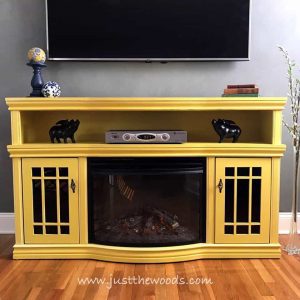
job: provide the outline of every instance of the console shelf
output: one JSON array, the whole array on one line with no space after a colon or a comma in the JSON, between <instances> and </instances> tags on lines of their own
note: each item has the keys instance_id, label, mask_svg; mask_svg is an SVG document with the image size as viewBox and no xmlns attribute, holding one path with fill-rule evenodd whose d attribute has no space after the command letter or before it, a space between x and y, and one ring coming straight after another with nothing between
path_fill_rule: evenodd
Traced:
<instances>
[{"instance_id":1,"label":"console shelf","mask_svg":"<svg viewBox=\"0 0 300 300\"><path fill-rule=\"evenodd\" d=\"M235 97L163 97L78 97L62 97L58 99L42 98L14 97L16 98L5 98L10 111L25 111L48 110L56 111L60 110L64 111L69 110L92 111L179 111L185 111L190 110L195 111L218 110L277 110L281 111L285 103L286 99L281 97L245 97L241 98Z\"/></svg>"},{"instance_id":2,"label":"console shelf","mask_svg":"<svg viewBox=\"0 0 300 300\"><path fill-rule=\"evenodd\" d=\"M280 159L286 148L281 142L282 120L282 111L286 102L285 98L272 97L248 98L146 97L131 98L127 97L73 97L52 99L51 98L7 98L6 102L11 113L12 135L12 143L7 148L13 162L14 200L16 231L16 243L13 254L15 259L95 259L118 262L153 263L170 262L209 258L280 258L280 246L278 242L279 187L280 181ZM88 157L191 157L206 157L206 218L205 243L180 246L158 247L122 247L93 244L89 242L88 227ZM188 142L183 144L105 144L105 131L119 130L186 130L188 134ZM77 144L51 144L48 133L51 126L61 119L80 119L80 125L75 137ZM225 142L220 144L211 123L212 119L231 119L241 127L242 133L238 143ZM223 183L223 193L219 183ZM244 205L244 199L248 204Z\"/></svg>"},{"instance_id":3,"label":"console shelf","mask_svg":"<svg viewBox=\"0 0 300 300\"><path fill-rule=\"evenodd\" d=\"M276 132L281 130L281 124L279 120L281 116L281 111L286 101L282 98L63 98L57 99L33 98L8 98L7 103L11 111L14 126L18 126L12 133L18 135L18 141L12 142L21 144L34 143L49 143L49 128L59 120L66 119L79 119L81 123L76 134L76 139L78 143L92 144L105 143L105 131L112 130L184 130L188 132L188 142L197 143L208 143L217 142L218 138L212 126L211 121L219 118L233 120L241 127L242 131L239 141L241 143L253 143L276 144L281 142L275 139L278 136Z\"/></svg>"},{"instance_id":4,"label":"console shelf","mask_svg":"<svg viewBox=\"0 0 300 300\"><path fill-rule=\"evenodd\" d=\"M116 157L125 156L129 157L144 156L159 156L164 157L173 156L202 156L211 157L222 156L235 157L233 156L247 157L251 156L256 157L281 157L286 149L286 145L240 143L195 143L173 144L150 144L146 145L142 144L102 144L104 143L92 144L77 143L75 144L55 144L45 143L43 144L33 143L18 145L10 145L8 148L11 157L60 157L67 154L70 157L99 157L103 156L110 157Z\"/></svg>"}]
</instances>

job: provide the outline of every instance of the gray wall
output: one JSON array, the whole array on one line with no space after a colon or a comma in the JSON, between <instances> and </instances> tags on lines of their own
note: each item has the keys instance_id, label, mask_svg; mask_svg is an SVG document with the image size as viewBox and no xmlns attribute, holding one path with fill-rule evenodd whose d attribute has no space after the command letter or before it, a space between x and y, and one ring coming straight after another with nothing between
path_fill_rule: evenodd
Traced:
<instances>
[{"instance_id":1,"label":"gray wall","mask_svg":"<svg viewBox=\"0 0 300 300\"><path fill-rule=\"evenodd\" d=\"M216 96L221 94L224 87L229 83L257 83L261 90L261 96L285 96L287 92L286 67L283 59L277 48L279 44L285 46L293 57L300 63L299 43L300 39L300 20L299 16L300 0L252 0L252 27L251 62L212 62L153 64L137 63L66 62L49 62L49 66L43 77L46 81L51 79L60 82L65 96ZM44 0L0 0L0 125L1 130L0 139L0 212L13 212L11 163L6 150L6 145L10 143L10 118L4 100L5 96L26 96L30 91L30 83L32 70L25 65L27 50L34 46L45 48L45 15ZM282 161L281 206L281 212L290 210L291 189L291 153L289 137L284 129L283 142L289 145L288 151Z\"/></svg>"}]
</instances>

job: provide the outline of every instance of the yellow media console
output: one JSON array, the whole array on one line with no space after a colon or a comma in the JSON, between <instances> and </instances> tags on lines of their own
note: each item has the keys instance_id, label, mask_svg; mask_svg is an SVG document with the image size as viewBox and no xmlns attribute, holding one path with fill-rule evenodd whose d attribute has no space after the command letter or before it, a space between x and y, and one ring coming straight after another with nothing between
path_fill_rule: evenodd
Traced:
<instances>
[{"instance_id":1,"label":"yellow media console","mask_svg":"<svg viewBox=\"0 0 300 300\"><path fill-rule=\"evenodd\" d=\"M188 97L176 98L93 98L73 97L52 99L48 98L7 98L6 102L11 113L12 135L12 143L7 147L13 162L14 203L16 226L16 241L13 254L14 259L94 259L117 262L150 263L171 262L210 258L280 258L278 233L280 170L280 160L286 148L281 142L282 120L282 111L286 102L286 98L192 98ZM206 159L206 243L159 247L134 247L103 245L89 242L88 175L88 166L87 159L103 157L202 157ZM105 144L105 132L112 130L151 130L172 129L185 130L188 134L188 143L179 144ZM58 120L75 119L81 120L79 128L75 135L76 143L50 143L49 130ZM219 144L210 120L217 118L233 120L243 129L237 144L227 140ZM47 197L50 193L55 196L52 204ZM248 183L240 189L239 184L243 181ZM240 217L240 207L243 207L243 218ZM240 194L247 195L246 200ZM241 206L241 201L248 201Z\"/></svg>"}]
</instances>

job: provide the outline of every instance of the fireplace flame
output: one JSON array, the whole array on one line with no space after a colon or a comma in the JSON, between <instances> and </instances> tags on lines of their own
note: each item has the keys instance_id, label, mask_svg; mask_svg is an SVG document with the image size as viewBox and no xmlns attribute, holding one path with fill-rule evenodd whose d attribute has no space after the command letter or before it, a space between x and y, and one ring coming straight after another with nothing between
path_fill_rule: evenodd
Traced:
<instances>
[{"instance_id":1,"label":"fireplace flame","mask_svg":"<svg viewBox=\"0 0 300 300\"><path fill-rule=\"evenodd\" d=\"M117 176L117 186L122 196L126 198L127 200L132 201L135 193L134 189L133 189L128 185L127 184L122 176Z\"/></svg>"}]
</instances>

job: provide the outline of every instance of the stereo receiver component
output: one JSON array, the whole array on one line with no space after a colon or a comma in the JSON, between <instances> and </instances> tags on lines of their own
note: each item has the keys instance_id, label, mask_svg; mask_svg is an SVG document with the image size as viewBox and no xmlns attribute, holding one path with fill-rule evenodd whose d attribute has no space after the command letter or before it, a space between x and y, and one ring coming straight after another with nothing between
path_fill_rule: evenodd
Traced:
<instances>
[{"instance_id":1,"label":"stereo receiver component","mask_svg":"<svg viewBox=\"0 0 300 300\"><path fill-rule=\"evenodd\" d=\"M187 132L179 130L146 130L142 131L140 130L136 131L132 130L112 130L105 133L105 142L111 144L127 144L134 143L149 144L153 143L162 144L178 144L187 142Z\"/></svg>"}]
</instances>

